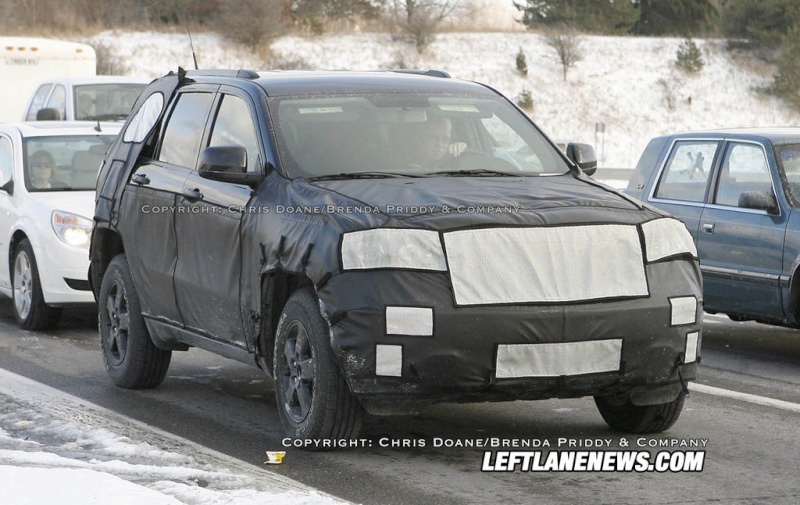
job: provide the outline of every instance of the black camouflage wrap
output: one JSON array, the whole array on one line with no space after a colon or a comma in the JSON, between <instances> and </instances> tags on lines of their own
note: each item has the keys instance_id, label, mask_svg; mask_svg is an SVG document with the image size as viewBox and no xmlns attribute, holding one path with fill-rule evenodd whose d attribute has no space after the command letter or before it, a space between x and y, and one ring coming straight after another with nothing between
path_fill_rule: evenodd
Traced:
<instances>
[{"instance_id":1,"label":"black camouflage wrap","mask_svg":"<svg viewBox=\"0 0 800 505\"><path fill-rule=\"evenodd\" d=\"M231 315L230 328L242 328L239 334L205 336L252 354L255 363L262 352L258 345L265 279L284 273L302 277L316 289L322 314L329 323L331 347L348 383L367 409L377 413L408 411L428 401L472 401L573 397L643 391L666 386L677 389L696 376L696 363L684 363L687 333L700 332L702 290L697 258L687 253L646 263L644 269L649 295L562 303L534 303L457 306L450 272L403 269L343 270L341 251L344 234L367 229L425 229L442 235L451 231L490 228L548 228L618 224L635 226L645 248L641 226L666 215L586 177L576 169L564 175L544 177L469 177L397 178L320 181L287 178L272 169L254 191L246 209L229 210L243 213L234 233L210 226L197 239L198 250L206 243L232 244L232 253L218 266L222 270L241 269L239 286L220 286L221 297L239 297L241 312ZM97 185L96 228L120 232L126 253L135 257L138 250L160 249L162 264L155 267L169 270L175 251L161 241L157 224L132 220L139 202L126 201L125 191L143 144L151 141L152 133L142 145L116 141L107 155ZM496 378L497 345L583 342L622 338L620 369L600 373L549 377ZM188 316L167 303L156 303L159 281L135 260L130 262L144 312L180 328ZM429 336L386 335L386 306L432 308L433 332ZM376 345L395 345L403 349L400 376L376 375ZM670 324L670 298L695 296L698 306L692 324ZM169 98L183 77L173 74L150 85L134 106L132 117L150 93L162 93ZM570 256L564 260L577 266L587 258ZM497 249L497 261L502 261L505 251ZM101 261L93 255L93 270Z\"/></svg>"}]
</instances>

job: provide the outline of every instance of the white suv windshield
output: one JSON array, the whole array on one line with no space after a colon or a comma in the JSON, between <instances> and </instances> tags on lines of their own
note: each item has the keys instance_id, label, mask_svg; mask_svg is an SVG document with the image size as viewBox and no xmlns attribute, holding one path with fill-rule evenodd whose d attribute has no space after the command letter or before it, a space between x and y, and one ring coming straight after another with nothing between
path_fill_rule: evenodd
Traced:
<instances>
[{"instance_id":1,"label":"white suv windshield","mask_svg":"<svg viewBox=\"0 0 800 505\"><path fill-rule=\"evenodd\" d=\"M269 102L282 163L288 176L313 178L387 173L395 175L420 176L435 174L474 174L549 175L566 173L569 169L557 151L523 114L502 99L412 94L383 93L358 96L346 95L311 97L272 97Z\"/></svg>"},{"instance_id":2,"label":"white suv windshield","mask_svg":"<svg viewBox=\"0 0 800 505\"><path fill-rule=\"evenodd\" d=\"M123 121L127 118L136 99L146 85L137 83L100 83L102 84L79 85L74 87L74 107L76 120Z\"/></svg>"}]
</instances>

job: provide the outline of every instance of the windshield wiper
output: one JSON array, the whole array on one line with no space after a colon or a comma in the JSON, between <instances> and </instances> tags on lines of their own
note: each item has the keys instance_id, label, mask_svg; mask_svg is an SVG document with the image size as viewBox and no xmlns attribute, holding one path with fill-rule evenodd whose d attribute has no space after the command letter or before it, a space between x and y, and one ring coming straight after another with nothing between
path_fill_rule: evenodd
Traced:
<instances>
[{"instance_id":1,"label":"windshield wiper","mask_svg":"<svg viewBox=\"0 0 800 505\"><path fill-rule=\"evenodd\" d=\"M426 174L429 176L435 175L454 176L509 176L513 177L527 175L522 173L511 173L487 169L465 169L461 170L444 170Z\"/></svg>"},{"instance_id":2,"label":"windshield wiper","mask_svg":"<svg viewBox=\"0 0 800 505\"><path fill-rule=\"evenodd\" d=\"M328 180L351 179L385 178L413 177L414 178L421 177L421 175L404 173L400 173L376 171L372 171L368 172L351 172L312 177L308 178L308 180L315 181Z\"/></svg>"}]
</instances>

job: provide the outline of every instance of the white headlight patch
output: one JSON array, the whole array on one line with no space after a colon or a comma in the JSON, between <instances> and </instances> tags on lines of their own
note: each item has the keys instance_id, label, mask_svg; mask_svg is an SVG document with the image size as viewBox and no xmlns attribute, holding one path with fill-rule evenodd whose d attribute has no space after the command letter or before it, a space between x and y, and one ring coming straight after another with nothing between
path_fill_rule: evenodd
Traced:
<instances>
[{"instance_id":1,"label":"white headlight patch","mask_svg":"<svg viewBox=\"0 0 800 505\"><path fill-rule=\"evenodd\" d=\"M610 339L608 340L560 343L526 344L498 345L495 378L540 377L554 377L618 371L621 363L622 339Z\"/></svg>"},{"instance_id":2,"label":"white headlight patch","mask_svg":"<svg viewBox=\"0 0 800 505\"><path fill-rule=\"evenodd\" d=\"M347 233L343 237L341 252L342 270L377 269L401 269L445 271L447 268L438 232L419 229L399 229L379 228Z\"/></svg>"},{"instance_id":3,"label":"white headlight patch","mask_svg":"<svg viewBox=\"0 0 800 505\"><path fill-rule=\"evenodd\" d=\"M688 253L697 258L697 251L691 235L682 221L672 218L661 218L642 224L642 228L645 238L647 257L647 262L652 262L672 256Z\"/></svg>"},{"instance_id":4,"label":"white headlight patch","mask_svg":"<svg viewBox=\"0 0 800 505\"><path fill-rule=\"evenodd\" d=\"M624 297L640 297L649 295L638 229L633 225L591 225L541 228L497 228L466 230L444 233L444 240L456 303L461 306L470 305L583 301Z\"/></svg>"}]
</instances>

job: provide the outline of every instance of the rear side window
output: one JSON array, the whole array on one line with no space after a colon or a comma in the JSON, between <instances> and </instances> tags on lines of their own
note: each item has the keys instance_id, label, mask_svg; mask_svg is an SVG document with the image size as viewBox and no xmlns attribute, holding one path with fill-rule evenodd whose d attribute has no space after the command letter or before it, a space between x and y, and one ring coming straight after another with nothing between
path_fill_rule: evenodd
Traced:
<instances>
[{"instance_id":1,"label":"rear side window","mask_svg":"<svg viewBox=\"0 0 800 505\"><path fill-rule=\"evenodd\" d=\"M183 93L178 98L176 105L171 114L165 128L158 160L167 163L194 169L196 165L204 130L211 107L214 95L210 93Z\"/></svg>"},{"instance_id":2,"label":"rear side window","mask_svg":"<svg viewBox=\"0 0 800 505\"><path fill-rule=\"evenodd\" d=\"M31 102L31 104L25 119L28 121L32 121L36 120L38 111L43 108L46 99L52 87L52 84L44 84L38 88Z\"/></svg>"},{"instance_id":3,"label":"rear side window","mask_svg":"<svg viewBox=\"0 0 800 505\"><path fill-rule=\"evenodd\" d=\"M679 141L674 144L661 175L654 194L655 198L693 202L703 202L709 180L709 176L712 164L720 143L716 141Z\"/></svg>"}]
</instances>

